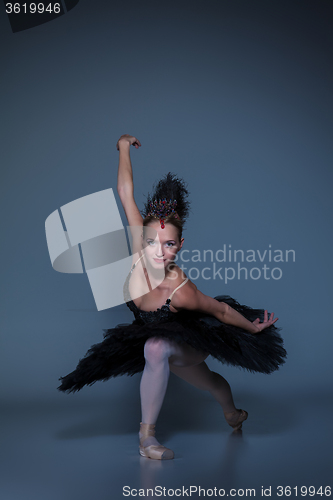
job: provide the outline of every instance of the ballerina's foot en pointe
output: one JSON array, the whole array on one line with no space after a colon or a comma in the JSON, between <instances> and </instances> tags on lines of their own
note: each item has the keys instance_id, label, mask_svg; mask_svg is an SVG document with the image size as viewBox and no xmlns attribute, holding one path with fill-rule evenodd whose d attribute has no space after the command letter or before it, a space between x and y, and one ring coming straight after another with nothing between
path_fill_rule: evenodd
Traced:
<instances>
[{"instance_id":1,"label":"ballerina's foot en pointe","mask_svg":"<svg viewBox=\"0 0 333 500\"><path fill-rule=\"evenodd\" d=\"M139 435L140 443L139 452L141 456L153 459L161 460L172 459L174 458L174 452L171 450L159 444L155 438L155 424L150 424L140 423L140 430Z\"/></svg>"},{"instance_id":2,"label":"ballerina's foot en pointe","mask_svg":"<svg viewBox=\"0 0 333 500\"><path fill-rule=\"evenodd\" d=\"M242 423L248 418L248 414L245 410L237 409L235 411L231 412L224 412L224 415L227 422L234 430L240 430L242 427Z\"/></svg>"}]
</instances>

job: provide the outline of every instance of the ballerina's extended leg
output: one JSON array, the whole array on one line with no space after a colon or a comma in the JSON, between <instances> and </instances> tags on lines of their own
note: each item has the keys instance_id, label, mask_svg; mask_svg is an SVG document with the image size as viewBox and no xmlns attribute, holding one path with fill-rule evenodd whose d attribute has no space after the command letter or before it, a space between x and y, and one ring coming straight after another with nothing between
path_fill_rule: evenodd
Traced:
<instances>
[{"instance_id":1,"label":"ballerina's extended leg","mask_svg":"<svg viewBox=\"0 0 333 500\"><path fill-rule=\"evenodd\" d=\"M200 363L195 365L182 367L171 364L170 369L173 373L194 386L199 389L209 391L216 400L222 407L226 419L229 425L238 431L242 426L242 422L246 419L248 415L246 411L237 409L234 404L233 398L230 386L226 379L219 374L210 370L205 362Z\"/></svg>"}]
</instances>

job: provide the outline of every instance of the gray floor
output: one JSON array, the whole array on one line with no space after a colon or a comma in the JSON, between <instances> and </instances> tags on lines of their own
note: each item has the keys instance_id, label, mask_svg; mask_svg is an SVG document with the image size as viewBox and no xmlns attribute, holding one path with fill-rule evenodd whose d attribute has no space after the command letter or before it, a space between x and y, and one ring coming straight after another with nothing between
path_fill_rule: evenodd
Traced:
<instances>
[{"instance_id":1,"label":"gray floor","mask_svg":"<svg viewBox=\"0 0 333 500\"><path fill-rule=\"evenodd\" d=\"M250 415L240 434L234 434L225 422L219 407L209 395L190 389L180 393L165 402L158 426L160 441L175 451L175 460L159 462L143 458L138 455L137 439L138 407L135 401L135 412L129 413L127 400L83 402L78 398L67 396L59 403L33 402L22 404L7 404L3 412L1 453L2 457L0 498L6 500L73 500L126 498L123 494L123 487L127 486L134 489L162 487L167 489L186 488L181 497L191 496L190 486L206 489L206 497L212 493L209 489L225 489L225 496L232 495L231 488L239 490L236 499L246 495L245 489L255 488L256 497L262 496L261 488L272 488L271 498L286 498L277 495L277 486L297 488L297 497L301 496L301 486L309 487L332 486L332 392L321 392L314 388L303 393L278 395L271 392L237 394L237 398ZM199 493L192 490L191 498L199 498ZM290 498L296 498L295 488ZM316 494L313 498L326 498Z\"/></svg>"}]
</instances>

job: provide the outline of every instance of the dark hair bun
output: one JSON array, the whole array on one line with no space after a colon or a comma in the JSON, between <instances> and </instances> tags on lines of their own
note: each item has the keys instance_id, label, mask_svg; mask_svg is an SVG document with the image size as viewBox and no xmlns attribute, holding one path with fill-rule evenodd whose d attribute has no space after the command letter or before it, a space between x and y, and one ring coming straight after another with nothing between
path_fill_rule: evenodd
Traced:
<instances>
[{"instance_id":1,"label":"dark hair bun","mask_svg":"<svg viewBox=\"0 0 333 500\"><path fill-rule=\"evenodd\" d=\"M168 201L172 201L176 200L177 204L175 209L183 224L189 215L190 203L188 199L189 193L184 180L169 172L154 186L154 190L152 194L148 193L147 200L141 213L144 218L146 218L150 210L150 204L156 200L158 201L165 199Z\"/></svg>"}]
</instances>

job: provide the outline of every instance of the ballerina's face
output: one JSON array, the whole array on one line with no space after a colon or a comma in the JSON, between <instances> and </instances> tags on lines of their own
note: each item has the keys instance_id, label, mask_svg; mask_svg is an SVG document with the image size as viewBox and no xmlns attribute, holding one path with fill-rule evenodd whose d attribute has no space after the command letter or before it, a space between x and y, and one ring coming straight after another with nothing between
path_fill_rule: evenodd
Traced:
<instances>
[{"instance_id":1,"label":"ballerina's face","mask_svg":"<svg viewBox=\"0 0 333 500\"><path fill-rule=\"evenodd\" d=\"M153 267L158 268L164 267L164 268L174 260L176 255L183 245L184 237L179 240L178 229L172 224L166 223L164 228L162 229L159 221L150 223L148 226L145 226L144 233L144 239L143 243L146 256Z\"/></svg>"}]
</instances>

